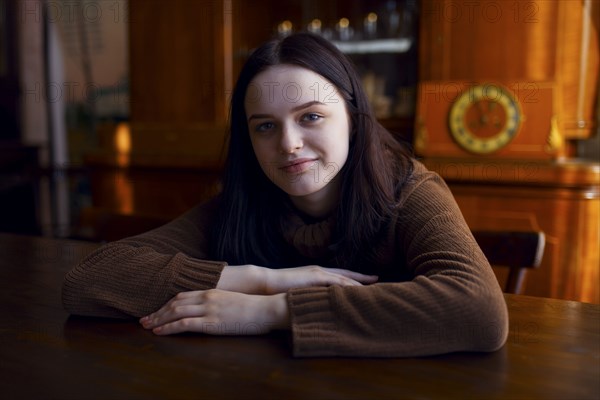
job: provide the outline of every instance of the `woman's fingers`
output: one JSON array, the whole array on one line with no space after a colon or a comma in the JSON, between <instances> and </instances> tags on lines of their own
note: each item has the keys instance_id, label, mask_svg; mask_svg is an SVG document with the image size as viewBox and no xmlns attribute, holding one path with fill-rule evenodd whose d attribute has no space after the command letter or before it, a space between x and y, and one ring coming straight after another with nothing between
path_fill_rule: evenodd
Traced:
<instances>
[{"instance_id":1,"label":"woman's fingers","mask_svg":"<svg viewBox=\"0 0 600 400\"><path fill-rule=\"evenodd\" d=\"M318 278L317 284L328 286L334 285L347 286L362 286L362 285L376 282L378 278L377 276L368 276L352 271L340 269L323 268L319 267L320 276Z\"/></svg>"},{"instance_id":2,"label":"woman's fingers","mask_svg":"<svg viewBox=\"0 0 600 400\"><path fill-rule=\"evenodd\" d=\"M316 286L329 286L333 285L348 286L356 286L374 283L378 280L378 276L371 276L348 270L332 268L326 268L316 265L309 265L307 266L274 270L270 270L266 276L265 287L266 294L284 293L291 289L296 288Z\"/></svg>"},{"instance_id":3,"label":"woman's fingers","mask_svg":"<svg viewBox=\"0 0 600 400\"><path fill-rule=\"evenodd\" d=\"M320 279L320 284L323 286L339 285L340 286L362 286L362 283L351 278L338 274L328 272L324 270L324 275Z\"/></svg>"},{"instance_id":4,"label":"woman's fingers","mask_svg":"<svg viewBox=\"0 0 600 400\"><path fill-rule=\"evenodd\" d=\"M151 329L169 322L183 318L202 316L205 312L205 306L202 300L203 296L203 292L182 292L173 298L160 309L153 313L140 319L140 323L147 329Z\"/></svg>"},{"instance_id":5,"label":"woman's fingers","mask_svg":"<svg viewBox=\"0 0 600 400\"><path fill-rule=\"evenodd\" d=\"M190 332L209 333L204 331L202 324L203 319L199 317L195 318L186 318L178 320L173 321L153 328L152 330L154 334L161 335L168 335L186 332Z\"/></svg>"},{"instance_id":6,"label":"woman's fingers","mask_svg":"<svg viewBox=\"0 0 600 400\"><path fill-rule=\"evenodd\" d=\"M160 335L168 335L187 332L194 332L212 335L249 335L267 332L263 328L262 331L257 323L247 323L242 326L240 323L229 323L223 322L219 323L211 321L205 317L195 317L193 318L186 318L170 322L152 329L153 333Z\"/></svg>"},{"instance_id":7,"label":"woman's fingers","mask_svg":"<svg viewBox=\"0 0 600 400\"><path fill-rule=\"evenodd\" d=\"M203 316L205 313L205 307L202 305L188 305L184 306L178 306L171 309L171 311L159 314L153 314L140 320L145 329L150 329L177 320L186 318L199 317Z\"/></svg>"},{"instance_id":8,"label":"woman's fingers","mask_svg":"<svg viewBox=\"0 0 600 400\"><path fill-rule=\"evenodd\" d=\"M255 304L261 298L247 297L241 293L212 289L214 290L182 292L178 294L157 311L140 319L139 322L147 329L152 329L158 334L169 334L187 331L205 332L216 329L209 323L219 319L223 316L233 316L237 319L247 317L249 304ZM267 294L284 293L293 288L316 286L359 286L376 282L379 277L371 276L348 270L332 268L324 268L316 265L308 266L278 270L272 270L267 287Z\"/></svg>"},{"instance_id":9,"label":"woman's fingers","mask_svg":"<svg viewBox=\"0 0 600 400\"><path fill-rule=\"evenodd\" d=\"M157 311L139 320L145 329L152 329L157 335L168 335L183 332L198 332L217 335L245 335L266 333L275 327L280 328L289 326L289 318L286 295L260 296L212 289L204 291L190 292L176 296Z\"/></svg>"},{"instance_id":10,"label":"woman's fingers","mask_svg":"<svg viewBox=\"0 0 600 400\"><path fill-rule=\"evenodd\" d=\"M346 277L351 279L357 282L360 282L364 284L374 283L378 280L378 276L374 275L367 275L353 271L344 269L328 268L322 268L326 271Z\"/></svg>"}]
</instances>

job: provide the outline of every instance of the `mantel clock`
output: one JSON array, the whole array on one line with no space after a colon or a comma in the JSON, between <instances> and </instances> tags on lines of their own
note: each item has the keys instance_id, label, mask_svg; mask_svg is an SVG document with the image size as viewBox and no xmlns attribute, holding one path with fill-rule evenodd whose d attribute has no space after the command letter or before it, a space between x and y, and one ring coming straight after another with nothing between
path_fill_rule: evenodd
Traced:
<instances>
[{"instance_id":1,"label":"mantel clock","mask_svg":"<svg viewBox=\"0 0 600 400\"><path fill-rule=\"evenodd\" d=\"M556 158L560 152L562 141L554 123L552 85L513 82L507 84L496 82L426 82L421 84L419 94L415 147L418 154L430 157L473 157L533 159L549 159Z\"/></svg>"}]
</instances>

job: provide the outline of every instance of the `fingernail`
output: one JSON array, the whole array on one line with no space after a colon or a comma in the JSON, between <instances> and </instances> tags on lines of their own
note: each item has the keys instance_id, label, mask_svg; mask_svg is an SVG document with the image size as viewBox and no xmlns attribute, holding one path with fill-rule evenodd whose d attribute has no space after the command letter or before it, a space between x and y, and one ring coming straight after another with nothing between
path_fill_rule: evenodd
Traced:
<instances>
[{"instance_id":1,"label":"fingernail","mask_svg":"<svg viewBox=\"0 0 600 400\"><path fill-rule=\"evenodd\" d=\"M144 317L141 322L142 326L147 329L151 328L153 324L153 320L149 317Z\"/></svg>"}]
</instances>

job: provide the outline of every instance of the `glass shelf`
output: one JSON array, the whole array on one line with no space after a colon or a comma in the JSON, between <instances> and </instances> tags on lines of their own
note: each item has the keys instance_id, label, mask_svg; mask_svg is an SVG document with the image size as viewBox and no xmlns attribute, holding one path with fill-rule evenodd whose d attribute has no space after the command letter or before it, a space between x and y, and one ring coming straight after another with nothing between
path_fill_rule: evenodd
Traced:
<instances>
[{"instance_id":1,"label":"glass shelf","mask_svg":"<svg viewBox=\"0 0 600 400\"><path fill-rule=\"evenodd\" d=\"M412 40L407 38L390 38L388 39L365 40L357 41L332 41L343 53L350 54L363 54L386 53L403 53L408 51L412 44Z\"/></svg>"}]
</instances>

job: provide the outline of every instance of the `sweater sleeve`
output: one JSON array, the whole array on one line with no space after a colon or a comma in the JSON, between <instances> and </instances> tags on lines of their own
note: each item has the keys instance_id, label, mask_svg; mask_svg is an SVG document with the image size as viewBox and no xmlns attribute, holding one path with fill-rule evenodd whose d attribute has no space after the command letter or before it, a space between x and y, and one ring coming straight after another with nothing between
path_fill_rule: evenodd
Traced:
<instances>
[{"instance_id":1,"label":"sweater sleeve","mask_svg":"<svg viewBox=\"0 0 600 400\"><path fill-rule=\"evenodd\" d=\"M440 177L430 172L421 172L418 179L403 196L391 241L403 255L412 277L411 281L394 283L380 283L368 286L306 288L290 290L288 296L292 325L294 352L295 356L357 356L400 357L421 356L460 351L495 351L505 343L508 332L508 315L505 301L499 285L487 260L478 246L448 188Z\"/></svg>"},{"instance_id":2,"label":"sweater sleeve","mask_svg":"<svg viewBox=\"0 0 600 400\"><path fill-rule=\"evenodd\" d=\"M62 290L62 298L65 309L72 314L107 317L140 317L156 310L181 291L210 289L216 286L225 262L207 261L207 235L208 219L214 206L214 201L196 207L168 224L143 234L104 245L84 259L66 275Z\"/></svg>"}]
</instances>

